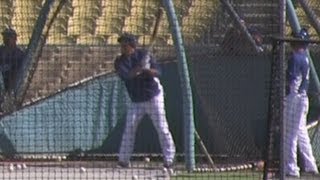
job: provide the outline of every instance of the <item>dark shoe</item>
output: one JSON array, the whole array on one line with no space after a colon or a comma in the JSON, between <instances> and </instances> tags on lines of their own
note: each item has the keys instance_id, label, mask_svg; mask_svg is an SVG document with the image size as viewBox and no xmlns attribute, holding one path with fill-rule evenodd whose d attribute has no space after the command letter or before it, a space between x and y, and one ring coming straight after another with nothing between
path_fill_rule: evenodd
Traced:
<instances>
[{"instance_id":1,"label":"dark shoe","mask_svg":"<svg viewBox=\"0 0 320 180\"><path fill-rule=\"evenodd\" d=\"M117 165L118 168L130 168L130 163L128 162L123 162L119 161Z\"/></svg>"},{"instance_id":2,"label":"dark shoe","mask_svg":"<svg viewBox=\"0 0 320 180\"><path fill-rule=\"evenodd\" d=\"M164 171L167 173L168 173L169 176L174 176L175 175L174 166L173 168L173 163L167 163L165 162L163 166L164 167Z\"/></svg>"}]
</instances>

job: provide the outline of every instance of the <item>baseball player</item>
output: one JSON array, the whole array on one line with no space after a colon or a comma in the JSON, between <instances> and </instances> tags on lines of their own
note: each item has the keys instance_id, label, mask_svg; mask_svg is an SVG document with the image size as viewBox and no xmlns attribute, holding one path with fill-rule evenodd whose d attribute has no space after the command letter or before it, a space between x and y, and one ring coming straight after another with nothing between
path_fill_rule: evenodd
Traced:
<instances>
[{"instance_id":1,"label":"baseball player","mask_svg":"<svg viewBox=\"0 0 320 180\"><path fill-rule=\"evenodd\" d=\"M116 58L115 63L115 69L118 75L124 82L130 98L131 102L128 108L126 119L126 124L120 148L118 165L122 167L130 167L130 159L134 146L136 130L142 118L145 114L149 115L156 130L158 135L164 158L164 167L168 168L172 168L172 164L175 156L175 145L167 123L164 104L163 89L158 78L160 74L159 68L155 62L154 57L149 54L145 49L136 49L137 43L136 38L131 34L123 34L118 40L121 46L121 55ZM148 65L145 64L147 61Z\"/></svg>"},{"instance_id":2,"label":"baseball player","mask_svg":"<svg viewBox=\"0 0 320 180\"><path fill-rule=\"evenodd\" d=\"M0 87L1 98L0 101L1 105L0 112L3 113L1 112L9 107L3 107L3 103L6 99L15 97L14 96L14 92L16 88L18 75L19 70L22 66L25 54L24 53L16 44L17 40L17 34L15 30L11 28L7 28L2 31L3 44L0 48L0 68L1 72L0 76L0 82L1 80Z\"/></svg>"},{"instance_id":3,"label":"baseball player","mask_svg":"<svg viewBox=\"0 0 320 180\"><path fill-rule=\"evenodd\" d=\"M0 103L1 105L0 110L0 114L3 113L4 106L2 105L5 98L12 95L16 87L16 84L18 71L22 64L24 56L24 52L19 48L18 48L16 43L17 39L17 34L15 30L11 28L7 28L2 31L3 45L0 46L0 71L1 69L0 78ZM0 147L2 151L2 155L6 158L10 159L14 158L15 154L17 153L13 145L9 139L5 135L1 134L0 137L1 142Z\"/></svg>"},{"instance_id":4,"label":"baseball player","mask_svg":"<svg viewBox=\"0 0 320 180\"><path fill-rule=\"evenodd\" d=\"M4 89L7 91L14 90L16 87L16 83L17 75L18 71L22 64L24 56L24 52L19 48L17 47L16 43L17 39L17 35L14 29L10 28L6 28L2 33L2 34L4 45L0 47L0 62L2 74L4 82Z\"/></svg>"},{"instance_id":5,"label":"baseball player","mask_svg":"<svg viewBox=\"0 0 320 180\"><path fill-rule=\"evenodd\" d=\"M310 71L308 55L306 51L308 43L304 42L291 42L292 52L288 61L287 76L287 94L285 98L285 103L284 110L285 116L284 122L285 130L284 134L285 172L287 176L300 177L300 169L297 163L297 153L298 147L305 166L304 171L313 174L318 174L315 158L314 158L306 124L309 105L307 94L309 79L309 69ZM299 33L294 35L295 38L307 40L309 37L308 32L304 28Z\"/></svg>"}]
</instances>

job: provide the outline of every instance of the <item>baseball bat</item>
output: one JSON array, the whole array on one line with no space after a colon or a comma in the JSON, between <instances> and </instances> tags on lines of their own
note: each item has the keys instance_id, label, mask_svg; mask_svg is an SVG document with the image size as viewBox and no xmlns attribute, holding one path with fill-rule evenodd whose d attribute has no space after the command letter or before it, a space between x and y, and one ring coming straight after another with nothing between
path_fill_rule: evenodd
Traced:
<instances>
[{"instance_id":1,"label":"baseball bat","mask_svg":"<svg viewBox=\"0 0 320 180\"><path fill-rule=\"evenodd\" d=\"M156 15L156 17L154 27L151 35L150 42L149 46L146 49L148 53L142 60L142 67L147 68L147 69L150 68L150 62L149 64L150 56L149 57L151 50L153 47L154 46L160 25L161 21L162 21L163 11L164 11L162 7L160 7L157 12Z\"/></svg>"},{"instance_id":2,"label":"baseball bat","mask_svg":"<svg viewBox=\"0 0 320 180\"><path fill-rule=\"evenodd\" d=\"M155 42L156 38L158 34L158 29L159 31L160 24L162 20L163 14L164 9L161 7L160 7L157 12L156 16L155 23L152 34L151 35L150 44L148 49L150 50L153 46Z\"/></svg>"},{"instance_id":3,"label":"baseball bat","mask_svg":"<svg viewBox=\"0 0 320 180\"><path fill-rule=\"evenodd\" d=\"M194 132L196 139L198 142L200 146L201 150L205 155L211 167L211 168L215 169L216 168L214 164L214 162L212 158L207 150L206 146L205 145L202 140L202 139L198 133L196 129Z\"/></svg>"}]
</instances>

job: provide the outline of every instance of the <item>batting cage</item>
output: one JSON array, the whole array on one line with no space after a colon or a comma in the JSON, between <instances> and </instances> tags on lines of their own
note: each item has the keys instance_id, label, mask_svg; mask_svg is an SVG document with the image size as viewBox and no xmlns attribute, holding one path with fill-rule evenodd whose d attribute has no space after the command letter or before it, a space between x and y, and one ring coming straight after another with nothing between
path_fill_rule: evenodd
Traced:
<instances>
[{"instance_id":1,"label":"batting cage","mask_svg":"<svg viewBox=\"0 0 320 180\"><path fill-rule=\"evenodd\" d=\"M285 113L288 61L292 49L291 45L298 42L310 45L306 49L310 80L307 93L309 100L309 109L306 122L315 163L320 163L319 119L320 85L317 73L320 64L315 60L320 57L317 39L320 31L319 18L320 3L316 0L152 0L0 0L0 30L2 34L0 53L0 119L0 179L76 179L140 179L193 179L288 179L286 165L287 130ZM303 153L298 154L298 164L301 169L300 177L307 179L319 179L317 172L302 172L310 166L302 160ZM308 39L291 38L292 33L299 33L301 29L308 31Z\"/></svg>"}]
</instances>

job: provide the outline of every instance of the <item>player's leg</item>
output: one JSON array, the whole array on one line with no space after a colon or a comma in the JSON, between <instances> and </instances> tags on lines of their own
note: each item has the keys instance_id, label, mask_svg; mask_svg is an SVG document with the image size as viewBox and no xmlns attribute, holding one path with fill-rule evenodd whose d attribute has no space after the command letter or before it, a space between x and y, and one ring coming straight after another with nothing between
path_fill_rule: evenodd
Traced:
<instances>
[{"instance_id":1,"label":"player's leg","mask_svg":"<svg viewBox=\"0 0 320 180\"><path fill-rule=\"evenodd\" d=\"M297 119L297 114L298 108L297 106L298 100L295 94L290 94L286 97L285 102L284 112L285 114L284 125L285 129L284 140L284 151L285 171L287 175L299 176L300 175L299 171L300 171L299 167L297 165L297 147L298 135L297 131L299 124L299 116Z\"/></svg>"},{"instance_id":2,"label":"player's leg","mask_svg":"<svg viewBox=\"0 0 320 180\"><path fill-rule=\"evenodd\" d=\"M315 158L314 158L311 145L307 127L306 126L306 122L308 110L309 103L307 97L302 97L301 99L301 103L300 107L301 113L299 129L298 138L298 143L301 156L304 161L305 169L306 172L309 172L318 173L318 171Z\"/></svg>"},{"instance_id":3,"label":"player's leg","mask_svg":"<svg viewBox=\"0 0 320 180\"><path fill-rule=\"evenodd\" d=\"M127 112L126 119L126 123L120 147L119 154L119 162L124 166L130 162L130 158L133 150L135 141L136 133L137 128L140 122L142 117L145 113L141 103L132 103L129 107Z\"/></svg>"},{"instance_id":4,"label":"player's leg","mask_svg":"<svg viewBox=\"0 0 320 180\"><path fill-rule=\"evenodd\" d=\"M148 113L158 134L159 139L162 150L164 157L164 161L165 165L170 165L173 163L175 155L175 145L167 122L165 110L164 105L164 100L162 90L161 93L157 96L152 99L149 103L150 104L147 110Z\"/></svg>"}]
</instances>

